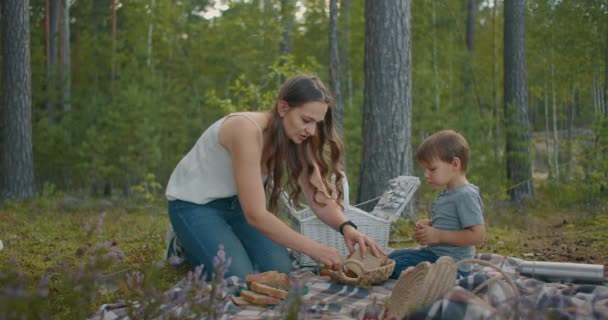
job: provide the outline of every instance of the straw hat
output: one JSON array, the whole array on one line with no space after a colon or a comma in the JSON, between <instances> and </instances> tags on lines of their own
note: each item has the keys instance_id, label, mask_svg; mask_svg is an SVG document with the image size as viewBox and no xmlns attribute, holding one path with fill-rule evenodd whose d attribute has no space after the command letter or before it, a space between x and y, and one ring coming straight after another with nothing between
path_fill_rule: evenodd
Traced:
<instances>
[{"instance_id":1,"label":"straw hat","mask_svg":"<svg viewBox=\"0 0 608 320\"><path fill-rule=\"evenodd\" d=\"M433 264L426 262L419 263L416 267L410 267L401 273L394 287L385 310L385 315L384 319L401 319L409 314L416 308L434 303L437 299L444 295L450 288L454 286L456 281L458 268L450 256L442 256Z\"/></svg>"}]
</instances>

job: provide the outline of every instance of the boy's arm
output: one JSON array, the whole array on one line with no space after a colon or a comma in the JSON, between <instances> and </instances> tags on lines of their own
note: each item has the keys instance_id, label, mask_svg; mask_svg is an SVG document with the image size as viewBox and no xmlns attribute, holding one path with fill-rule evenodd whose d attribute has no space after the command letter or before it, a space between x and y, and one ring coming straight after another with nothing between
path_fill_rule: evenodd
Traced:
<instances>
[{"instance_id":1,"label":"boy's arm","mask_svg":"<svg viewBox=\"0 0 608 320\"><path fill-rule=\"evenodd\" d=\"M420 244L447 244L457 246L469 246L481 244L485 239L485 225L481 224L477 224L466 228L462 230L453 231L441 230L425 225L416 230L415 237Z\"/></svg>"}]
</instances>

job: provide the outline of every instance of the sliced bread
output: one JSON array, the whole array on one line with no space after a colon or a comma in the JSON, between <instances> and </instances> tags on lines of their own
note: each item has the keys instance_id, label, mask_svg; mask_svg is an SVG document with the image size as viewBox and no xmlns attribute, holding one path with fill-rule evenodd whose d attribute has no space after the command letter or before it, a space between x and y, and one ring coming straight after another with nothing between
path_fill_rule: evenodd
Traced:
<instances>
[{"instance_id":1,"label":"sliced bread","mask_svg":"<svg viewBox=\"0 0 608 320\"><path fill-rule=\"evenodd\" d=\"M274 305L278 304L282 301L281 300L275 297L270 296L263 294L262 294L248 290L243 290L240 292L240 296L250 303L266 305Z\"/></svg>"},{"instance_id":2,"label":"sliced bread","mask_svg":"<svg viewBox=\"0 0 608 320\"><path fill-rule=\"evenodd\" d=\"M250 283L249 288L250 290L255 292L264 294L281 299L285 299L288 295L288 291L287 291L283 289L277 288L261 283L259 283L255 281L254 281Z\"/></svg>"}]
</instances>

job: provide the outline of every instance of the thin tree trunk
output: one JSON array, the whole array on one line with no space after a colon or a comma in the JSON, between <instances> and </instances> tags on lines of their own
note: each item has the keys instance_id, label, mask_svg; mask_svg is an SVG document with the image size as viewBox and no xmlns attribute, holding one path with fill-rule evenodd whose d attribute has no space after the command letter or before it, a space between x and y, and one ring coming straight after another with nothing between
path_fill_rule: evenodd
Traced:
<instances>
[{"instance_id":1,"label":"thin tree trunk","mask_svg":"<svg viewBox=\"0 0 608 320\"><path fill-rule=\"evenodd\" d=\"M2 42L2 81L3 139L2 148L3 188L0 199L18 199L34 197L34 173L32 135L31 83L29 0L14 0L12 1L3 1L0 7Z\"/></svg>"},{"instance_id":2,"label":"thin tree trunk","mask_svg":"<svg viewBox=\"0 0 608 320\"><path fill-rule=\"evenodd\" d=\"M605 56L605 67L604 92L603 97L604 111L604 115L607 119L608 117L608 27L607 27L606 31L606 35ZM607 21L607 25L608 25L608 19Z\"/></svg>"},{"instance_id":3,"label":"thin tree trunk","mask_svg":"<svg viewBox=\"0 0 608 320\"><path fill-rule=\"evenodd\" d=\"M70 35L70 23L69 4L69 0L61 0L61 17L60 21L61 25L61 55L62 71L61 73L62 77L61 81L62 87L62 107L63 111L67 111L71 109L70 103L71 97L71 78Z\"/></svg>"},{"instance_id":4,"label":"thin tree trunk","mask_svg":"<svg viewBox=\"0 0 608 320\"><path fill-rule=\"evenodd\" d=\"M116 0L112 0L112 18L111 22L112 34L112 48L111 69L111 81L114 82L116 75L116 63L115 59L116 49L116 35L117 29L116 24L117 20L116 11ZM112 87L113 89L113 84Z\"/></svg>"},{"instance_id":5,"label":"thin tree trunk","mask_svg":"<svg viewBox=\"0 0 608 320\"><path fill-rule=\"evenodd\" d=\"M467 0L467 10L466 33L466 37L465 41L468 55L467 56L467 61L464 66L465 74L464 84L465 96L465 105L470 106L471 104L473 92L472 93L473 83L473 75L474 53L474 41L476 9L476 0Z\"/></svg>"},{"instance_id":6,"label":"thin tree trunk","mask_svg":"<svg viewBox=\"0 0 608 320\"><path fill-rule=\"evenodd\" d=\"M291 35L294 18L294 7L295 5L294 0L281 0L281 22L283 30L282 31L282 39L280 43L280 52L281 56L285 56L292 53L292 42ZM282 73L279 77L281 83L285 81L285 77ZM281 65L285 62L282 60Z\"/></svg>"},{"instance_id":7,"label":"thin tree trunk","mask_svg":"<svg viewBox=\"0 0 608 320\"><path fill-rule=\"evenodd\" d=\"M504 2L505 21L504 28L505 109L505 127L507 131L506 139L507 173L507 177L512 187L509 192L512 201L518 202L533 197L532 176L532 169L530 155L530 126L528 116L528 102L525 57L525 8L524 0L513 0Z\"/></svg>"},{"instance_id":8,"label":"thin tree trunk","mask_svg":"<svg viewBox=\"0 0 608 320\"><path fill-rule=\"evenodd\" d=\"M439 114L441 107L440 82L439 74L438 70L437 47L437 29L436 14L435 1L431 1L432 11L432 63L434 83L434 93L435 111Z\"/></svg>"},{"instance_id":9,"label":"thin tree trunk","mask_svg":"<svg viewBox=\"0 0 608 320\"><path fill-rule=\"evenodd\" d=\"M492 86L492 94L494 102L494 111L495 139L499 139L501 135L500 103L498 88L498 70L499 66L498 39L497 34L498 28L496 27L498 18L497 11L498 0L494 0L493 10L492 38L493 55ZM497 160L500 156L500 150L501 152L500 144L496 143L495 155Z\"/></svg>"},{"instance_id":10,"label":"thin tree trunk","mask_svg":"<svg viewBox=\"0 0 608 320\"><path fill-rule=\"evenodd\" d=\"M340 136L343 136L343 104L341 87L339 50L338 29L338 15L337 0L330 0L330 16L329 39L330 52L329 56L329 83L332 90L335 102L334 117L337 130Z\"/></svg>"},{"instance_id":11,"label":"thin tree trunk","mask_svg":"<svg viewBox=\"0 0 608 320\"><path fill-rule=\"evenodd\" d=\"M49 37L48 60L46 71L47 87L47 98L46 107L48 115L48 122L51 124L55 122L56 114L56 108L58 89L58 83L59 81L57 76L58 72L59 32L59 17L60 9L59 0L49 0Z\"/></svg>"},{"instance_id":12,"label":"thin tree trunk","mask_svg":"<svg viewBox=\"0 0 608 320\"><path fill-rule=\"evenodd\" d=\"M559 139L557 123L557 113L556 100L555 77L555 66L552 62L551 67L551 81L552 101L553 121L554 149L553 147L554 154L555 174L555 178L558 182L560 178L559 153ZM551 52L551 58L553 62L553 52Z\"/></svg>"},{"instance_id":13,"label":"thin tree trunk","mask_svg":"<svg viewBox=\"0 0 608 320\"><path fill-rule=\"evenodd\" d=\"M597 71L597 67L594 63L594 70L592 74L592 97L594 109L594 114L599 114L601 109L602 110L603 114L603 109L601 107L599 99L598 90L597 80L597 76L596 69Z\"/></svg>"},{"instance_id":14,"label":"thin tree trunk","mask_svg":"<svg viewBox=\"0 0 608 320\"><path fill-rule=\"evenodd\" d=\"M544 104L545 126L545 130L546 152L546 160L548 175L549 179L553 176L551 159L552 155L550 151L550 139L549 134L550 136L549 113L548 106L549 102L548 99L547 76L545 71L544 80Z\"/></svg>"},{"instance_id":15,"label":"thin tree trunk","mask_svg":"<svg viewBox=\"0 0 608 320\"><path fill-rule=\"evenodd\" d=\"M567 152L568 156L567 163L568 172L567 174L570 179L572 174L573 168L573 155L574 135L575 107L577 103L578 99L578 91L576 87L573 87L572 92L572 99L569 105L568 110L568 121L567 130L568 148Z\"/></svg>"},{"instance_id":16,"label":"thin tree trunk","mask_svg":"<svg viewBox=\"0 0 608 320\"><path fill-rule=\"evenodd\" d=\"M411 102L411 38L410 1L387 1L365 0L365 77L362 154L358 194L358 202L369 200L382 194L389 180L400 175L410 175L412 171L411 126L412 107ZM375 204L371 202L364 208L370 210Z\"/></svg>"},{"instance_id":17,"label":"thin tree trunk","mask_svg":"<svg viewBox=\"0 0 608 320\"><path fill-rule=\"evenodd\" d=\"M150 15L150 20L148 28L148 33L147 54L147 65L149 68L151 64L153 45L153 33L154 23L153 25L154 17L154 12L156 0L151 0Z\"/></svg>"},{"instance_id":18,"label":"thin tree trunk","mask_svg":"<svg viewBox=\"0 0 608 320\"><path fill-rule=\"evenodd\" d=\"M340 8L339 21L341 21L338 31L341 39L339 48L340 54L340 62L342 73L342 79L346 79L346 88L344 88L343 92L346 97L343 110L347 110L353 105L352 80L352 67L350 63L351 33L351 16L350 12L351 8L351 0L342 0L340 3Z\"/></svg>"}]
</instances>

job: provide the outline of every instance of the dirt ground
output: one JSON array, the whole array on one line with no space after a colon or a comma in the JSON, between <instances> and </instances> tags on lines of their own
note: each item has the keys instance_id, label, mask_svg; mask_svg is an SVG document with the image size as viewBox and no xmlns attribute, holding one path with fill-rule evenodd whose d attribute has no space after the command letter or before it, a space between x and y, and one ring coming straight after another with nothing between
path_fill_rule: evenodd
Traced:
<instances>
[{"instance_id":1,"label":"dirt ground","mask_svg":"<svg viewBox=\"0 0 608 320\"><path fill-rule=\"evenodd\" d=\"M535 221L528 225L527 239L523 243L523 258L527 260L582 263L591 264L604 264L605 277L608 277L608 243L601 237L596 236L598 233L603 234L608 230L600 231L597 226L580 226L572 227L573 221L568 221L567 217L554 217L556 218L544 219Z\"/></svg>"}]
</instances>

